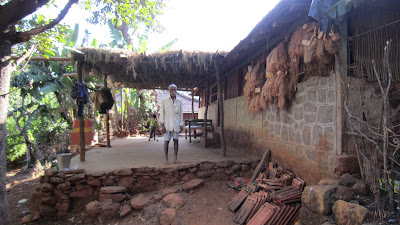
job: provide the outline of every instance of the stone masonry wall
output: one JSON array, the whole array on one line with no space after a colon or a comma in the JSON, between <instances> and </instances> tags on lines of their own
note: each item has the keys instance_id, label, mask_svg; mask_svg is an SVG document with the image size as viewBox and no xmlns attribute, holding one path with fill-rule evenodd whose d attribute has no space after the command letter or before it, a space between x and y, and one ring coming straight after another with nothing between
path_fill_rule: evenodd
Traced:
<instances>
[{"instance_id":1,"label":"stone masonry wall","mask_svg":"<svg viewBox=\"0 0 400 225\"><path fill-rule=\"evenodd\" d=\"M225 130L228 146L233 147L253 155L261 156L267 146L272 152L272 159L276 161L285 168L290 169L310 184L318 182L318 180L324 177L335 177L336 157L335 139L336 129L335 123L336 118L335 109L336 100L335 93L335 76L331 75L327 77L312 77L305 81L298 84L296 93L291 107L287 110L280 110L274 105L270 104L266 110L261 112L256 113L252 112L247 109L247 99L243 96L224 101L225 123Z\"/></svg>"},{"instance_id":2,"label":"stone masonry wall","mask_svg":"<svg viewBox=\"0 0 400 225\"><path fill-rule=\"evenodd\" d=\"M122 201L125 199L129 199L132 195L143 192L155 191L167 186L171 186L182 182L186 182L196 178L204 178L207 180L232 180L238 176L250 178L253 170L257 165L256 161L230 161L207 162L188 164L184 164L173 167L149 167L125 169L121 169L105 173L103 172L86 172L82 169L70 171L59 171L51 169L47 171L40 179L41 186L34 191L29 202L31 213L36 220L41 217L58 216L58 217L66 215L69 210L80 210L89 202L95 200L102 200L110 197L114 201ZM100 188L105 186L123 186L127 188L127 194L111 195L110 196L99 193Z\"/></svg>"}]
</instances>

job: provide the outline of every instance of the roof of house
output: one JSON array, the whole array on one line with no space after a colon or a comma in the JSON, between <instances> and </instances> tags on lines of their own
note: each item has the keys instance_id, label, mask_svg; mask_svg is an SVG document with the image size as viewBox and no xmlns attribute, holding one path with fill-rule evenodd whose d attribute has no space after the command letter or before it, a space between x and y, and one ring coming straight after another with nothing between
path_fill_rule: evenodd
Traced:
<instances>
[{"instance_id":1,"label":"roof of house","mask_svg":"<svg viewBox=\"0 0 400 225\"><path fill-rule=\"evenodd\" d=\"M191 97L187 96L183 94L178 91L177 94L177 98L178 98L182 101L183 113L192 113L192 101ZM169 96L169 94L168 90L157 90L157 104L160 108L161 106L161 100ZM198 104L199 100L195 98L194 101L194 113L198 113Z\"/></svg>"}]
</instances>

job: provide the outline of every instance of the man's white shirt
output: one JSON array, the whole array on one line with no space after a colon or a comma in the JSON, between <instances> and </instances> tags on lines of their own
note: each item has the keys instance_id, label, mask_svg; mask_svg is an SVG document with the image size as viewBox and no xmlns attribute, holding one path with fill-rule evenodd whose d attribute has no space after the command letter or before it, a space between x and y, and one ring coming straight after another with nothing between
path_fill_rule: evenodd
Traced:
<instances>
[{"instance_id":1,"label":"man's white shirt","mask_svg":"<svg viewBox=\"0 0 400 225\"><path fill-rule=\"evenodd\" d=\"M161 110L160 115L159 122L164 124L166 131L170 131L179 132L180 130L180 126L183 126L183 118L182 101L176 97L175 102L173 102L171 97L169 96L165 98L164 98L161 103Z\"/></svg>"}]
</instances>

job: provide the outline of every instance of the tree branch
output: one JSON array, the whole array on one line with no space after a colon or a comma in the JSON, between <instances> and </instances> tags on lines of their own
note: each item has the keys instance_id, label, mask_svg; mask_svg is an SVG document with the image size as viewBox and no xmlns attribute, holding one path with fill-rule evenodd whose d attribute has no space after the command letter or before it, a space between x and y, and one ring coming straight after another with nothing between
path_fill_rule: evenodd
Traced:
<instances>
[{"instance_id":1,"label":"tree branch","mask_svg":"<svg viewBox=\"0 0 400 225\"><path fill-rule=\"evenodd\" d=\"M78 2L78 0L69 0L65 7L64 8L59 14L57 18L51 21L49 24L38 27L25 32L17 32L16 37L16 43L28 41L31 37L31 36L39 34L47 30L52 28L60 22L65 16L68 12L72 5Z\"/></svg>"},{"instance_id":2,"label":"tree branch","mask_svg":"<svg viewBox=\"0 0 400 225\"><path fill-rule=\"evenodd\" d=\"M28 58L32 55L35 50L37 46L37 44L33 44L35 45L32 45L28 51L27 51L12 63L13 69L14 71L15 69L20 63Z\"/></svg>"},{"instance_id":3,"label":"tree branch","mask_svg":"<svg viewBox=\"0 0 400 225\"><path fill-rule=\"evenodd\" d=\"M31 14L36 11L41 7L49 2L49 0L13 0L4 5L0 7L0 30L1 32L5 30L8 26L16 23L25 17Z\"/></svg>"}]
</instances>

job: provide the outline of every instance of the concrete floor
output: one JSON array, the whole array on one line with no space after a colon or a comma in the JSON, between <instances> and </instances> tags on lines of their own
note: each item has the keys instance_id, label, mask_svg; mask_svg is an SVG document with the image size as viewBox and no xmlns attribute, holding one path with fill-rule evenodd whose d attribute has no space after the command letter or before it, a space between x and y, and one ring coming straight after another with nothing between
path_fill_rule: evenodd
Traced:
<instances>
[{"instance_id":1,"label":"concrete floor","mask_svg":"<svg viewBox=\"0 0 400 225\"><path fill-rule=\"evenodd\" d=\"M176 164L165 165L163 149L164 137L157 137L158 142L153 140L149 142L147 137L130 137L122 139L117 138L117 139L111 141L111 148L99 147L95 147L86 152L86 162L80 162L78 155L72 159L70 169L84 169L87 171L101 171L105 172L122 168L135 168L147 166L150 167L163 167L176 166ZM227 157L222 157L221 149L204 148L200 146L199 139L192 139L192 143L189 143L189 140L181 136L179 139L179 145L178 160L183 164L197 163L204 161L214 161L237 160L249 161L256 159L246 155L234 149L227 148ZM171 141L169 145L169 161L173 163L173 142Z\"/></svg>"}]
</instances>

